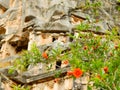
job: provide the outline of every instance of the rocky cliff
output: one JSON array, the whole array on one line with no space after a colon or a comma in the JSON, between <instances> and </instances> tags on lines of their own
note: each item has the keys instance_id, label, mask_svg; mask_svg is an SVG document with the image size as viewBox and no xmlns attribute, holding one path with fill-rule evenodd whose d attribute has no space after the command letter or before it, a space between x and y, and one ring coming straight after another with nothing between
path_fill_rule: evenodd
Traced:
<instances>
[{"instance_id":1,"label":"rocky cliff","mask_svg":"<svg viewBox=\"0 0 120 90\"><path fill-rule=\"evenodd\" d=\"M73 90L86 90L86 85L83 82L83 89L75 89L75 86L72 79L66 79L59 83L60 84L54 84L53 82L53 78L54 74L52 71L46 74L47 73L42 73L39 70L40 63L39 62L37 67L37 65L32 67L22 74L16 71L13 75L9 75L8 70L12 65L15 59L19 57L20 53L24 50L30 50L33 43L36 43L37 47L39 47L40 51L43 52L50 49L51 48L55 48L62 47L63 51L69 49L69 43L71 43L75 41L70 38L69 34L72 34L77 37L76 27L81 24L89 24L91 27L83 32L83 33L88 32L92 32L96 35L105 35L107 30L111 31L113 27L117 27L118 29L118 35L120 34L119 30L120 24L120 1L118 0L0 0L0 68L1 84L0 82L1 88L1 89L6 90L11 90L13 89L9 86L12 84L18 84L32 86L32 90ZM67 70L69 70L69 66L62 68L63 69L62 73L64 77ZM53 70L53 71L56 70L55 66ZM55 62L54 67L56 64Z\"/></svg>"}]
</instances>

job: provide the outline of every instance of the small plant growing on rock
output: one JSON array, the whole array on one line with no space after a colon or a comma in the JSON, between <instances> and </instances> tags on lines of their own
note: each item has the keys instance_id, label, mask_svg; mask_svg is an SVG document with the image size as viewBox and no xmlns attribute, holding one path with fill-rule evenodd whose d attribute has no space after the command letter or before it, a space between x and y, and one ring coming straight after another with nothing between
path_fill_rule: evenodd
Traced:
<instances>
[{"instance_id":1,"label":"small plant growing on rock","mask_svg":"<svg viewBox=\"0 0 120 90\"><path fill-rule=\"evenodd\" d=\"M43 58L43 56L40 51L37 47L35 43L33 45L32 43L31 50L29 51L23 51L20 56L20 58L18 58L15 60L14 61L13 66L10 68L9 73L12 73L16 68L16 70L25 71L30 64L36 64L40 62L45 62L44 58L44 57L46 57L48 56L45 56L45 53Z\"/></svg>"},{"instance_id":2,"label":"small plant growing on rock","mask_svg":"<svg viewBox=\"0 0 120 90\"><path fill-rule=\"evenodd\" d=\"M13 88L13 90L30 90L30 87L29 86L25 87L20 85L16 85L12 86Z\"/></svg>"},{"instance_id":3,"label":"small plant growing on rock","mask_svg":"<svg viewBox=\"0 0 120 90\"><path fill-rule=\"evenodd\" d=\"M77 26L77 29L82 31L83 30L87 30L91 27L90 26L89 24L81 23L81 24Z\"/></svg>"}]
</instances>

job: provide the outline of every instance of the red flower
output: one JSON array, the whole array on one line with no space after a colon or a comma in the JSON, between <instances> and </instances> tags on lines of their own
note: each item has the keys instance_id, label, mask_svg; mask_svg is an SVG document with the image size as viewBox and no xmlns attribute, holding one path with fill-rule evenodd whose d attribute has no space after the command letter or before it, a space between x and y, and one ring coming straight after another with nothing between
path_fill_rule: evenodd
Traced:
<instances>
[{"instance_id":1,"label":"red flower","mask_svg":"<svg viewBox=\"0 0 120 90\"><path fill-rule=\"evenodd\" d=\"M68 76L72 76L73 74L73 72L72 71L68 71L67 74Z\"/></svg>"},{"instance_id":2,"label":"red flower","mask_svg":"<svg viewBox=\"0 0 120 90\"><path fill-rule=\"evenodd\" d=\"M48 56L46 52L43 52L42 55L43 58L48 59Z\"/></svg>"},{"instance_id":3,"label":"red flower","mask_svg":"<svg viewBox=\"0 0 120 90\"><path fill-rule=\"evenodd\" d=\"M107 66L103 68L103 69L105 73L108 73L108 67Z\"/></svg>"},{"instance_id":4,"label":"red flower","mask_svg":"<svg viewBox=\"0 0 120 90\"><path fill-rule=\"evenodd\" d=\"M66 60L62 63L64 64L68 64L69 62L70 61Z\"/></svg>"},{"instance_id":5,"label":"red flower","mask_svg":"<svg viewBox=\"0 0 120 90\"><path fill-rule=\"evenodd\" d=\"M99 79L101 79L101 75L100 77L99 73L96 77Z\"/></svg>"},{"instance_id":6,"label":"red flower","mask_svg":"<svg viewBox=\"0 0 120 90\"><path fill-rule=\"evenodd\" d=\"M89 47L86 46L84 46L83 49L85 50Z\"/></svg>"},{"instance_id":7,"label":"red flower","mask_svg":"<svg viewBox=\"0 0 120 90\"><path fill-rule=\"evenodd\" d=\"M83 72L82 71L80 68L75 68L77 69L74 69L73 73L74 77L78 78L82 76Z\"/></svg>"}]
</instances>

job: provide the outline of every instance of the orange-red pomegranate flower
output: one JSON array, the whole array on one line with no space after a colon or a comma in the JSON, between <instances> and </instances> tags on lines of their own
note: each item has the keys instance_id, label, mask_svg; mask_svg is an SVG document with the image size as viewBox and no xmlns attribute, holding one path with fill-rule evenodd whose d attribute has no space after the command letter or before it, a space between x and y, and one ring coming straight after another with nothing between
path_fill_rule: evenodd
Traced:
<instances>
[{"instance_id":1,"label":"orange-red pomegranate flower","mask_svg":"<svg viewBox=\"0 0 120 90\"><path fill-rule=\"evenodd\" d=\"M88 49L88 46L84 46L83 49L86 50Z\"/></svg>"},{"instance_id":2,"label":"orange-red pomegranate flower","mask_svg":"<svg viewBox=\"0 0 120 90\"><path fill-rule=\"evenodd\" d=\"M82 76L83 72L80 68L76 68L75 70L74 68L73 75L74 77L78 78Z\"/></svg>"},{"instance_id":3,"label":"orange-red pomegranate flower","mask_svg":"<svg viewBox=\"0 0 120 90\"><path fill-rule=\"evenodd\" d=\"M105 73L108 73L108 67L107 66L103 68L103 69Z\"/></svg>"},{"instance_id":4,"label":"orange-red pomegranate flower","mask_svg":"<svg viewBox=\"0 0 120 90\"><path fill-rule=\"evenodd\" d=\"M99 79L101 79L101 75L100 77L99 73L96 77Z\"/></svg>"},{"instance_id":5,"label":"orange-red pomegranate flower","mask_svg":"<svg viewBox=\"0 0 120 90\"><path fill-rule=\"evenodd\" d=\"M48 56L46 52L43 52L42 55L43 58L48 59Z\"/></svg>"}]
</instances>

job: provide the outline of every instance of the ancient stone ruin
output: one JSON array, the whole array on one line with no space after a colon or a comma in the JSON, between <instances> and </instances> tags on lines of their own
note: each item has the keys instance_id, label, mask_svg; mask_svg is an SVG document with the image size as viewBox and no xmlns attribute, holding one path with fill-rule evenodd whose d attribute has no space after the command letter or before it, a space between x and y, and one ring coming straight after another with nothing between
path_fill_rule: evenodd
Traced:
<instances>
[{"instance_id":1,"label":"ancient stone ruin","mask_svg":"<svg viewBox=\"0 0 120 90\"><path fill-rule=\"evenodd\" d=\"M8 70L16 58L19 58L19 54L24 50L30 50L33 43L36 43L37 47L43 52L49 48L55 48L62 47L63 51L65 50L69 50L69 43L71 43L75 40L72 40L69 36L69 34L72 34L77 37L76 26L80 24L81 23L90 23L93 27L90 28L92 29L85 31L88 32L94 32L96 36L97 35L102 35L106 34L106 30L111 30L112 27L116 26L120 27L120 17L119 13L115 8L119 5L116 0L88 0L90 3L97 2L101 1L101 2L103 6L99 7L97 10L100 12L99 15L94 16L92 10L93 9L85 10L82 8L86 6L86 2L87 0L0 0L0 90L13 90L10 85L18 84L32 86L31 90L87 90L87 81L88 77L83 77L78 80L73 80L72 78L68 78L66 77L66 73L70 68L69 64L68 66L61 65L60 67L61 69L56 70L56 61L55 63L53 67L55 67L49 72L42 73L39 69L40 63L37 64L36 67L34 66L21 74L17 73L19 72L15 72L11 76L8 72ZM54 83L54 79L55 71L60 71L58 70L62 70L62 74L61 76L63 80L58 83ZM95 27L99 27L100 29L98 32ZM97 19L99 19L102 21L97 21ZM95 21L94 23L92 22Z\"/></svg>"}]
</instances>

